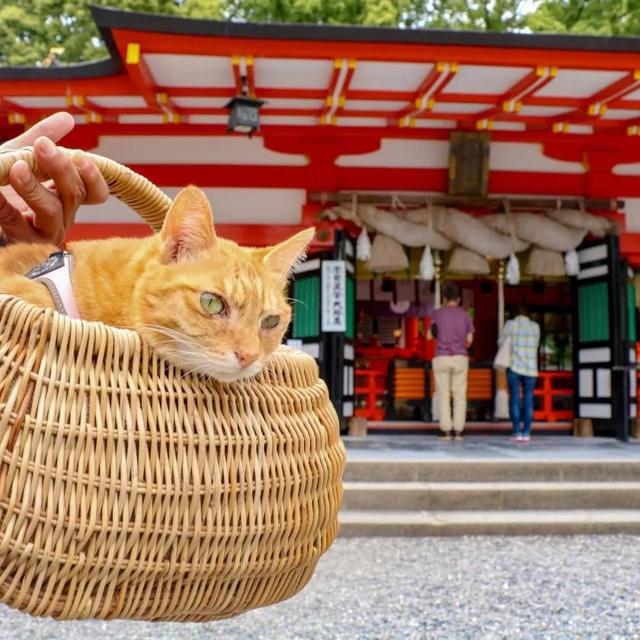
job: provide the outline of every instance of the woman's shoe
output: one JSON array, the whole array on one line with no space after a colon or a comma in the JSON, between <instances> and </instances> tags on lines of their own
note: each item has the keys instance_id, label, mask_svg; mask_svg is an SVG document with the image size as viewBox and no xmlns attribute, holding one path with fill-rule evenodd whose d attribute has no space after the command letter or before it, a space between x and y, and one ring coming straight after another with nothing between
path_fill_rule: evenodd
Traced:
<instances>
[{"instance_id":1,"label":"woman's shoe","mask_svg":"<svg viewBox=\"0 0 640 640\"><path fill-rule=\"evenodd\" d=\"M516 434L518 435L512 435L509 440L514 443L521 443L523 439L523 436L520 434Z\"/></svg>"},{"instance_id":2,"label":"woman's shoe","mask_svg":"<svg viewBox=\"0 0 640 640\"><path fill-rule=\"evenodd\" d=\"M520 442L524 444L529 444L530 440L530 436L528 435L525 435L521 436Z\"/></svg>"},{"instance_id":3,"label":"woman's shoe","mask_svg":"<svg viewBox=\"0 0 640 640\"><path fill-rule=\"evenodd\" d=\"M461 442L464 441L464 436L461 434L463 433L456 433L453 438L454 442L455 441Z\"/></svg>"},{"instance_id":4,"label":"woman's shoe","mask_svg":"<svg viewBox=\"0 0 640 640\"><path fill-rule=\"evenodd\" d=\"M438 436L438 440L443 441L450 441L452 440L452 436L451 432L447 432L441 431Z\"/></svg>"}]
</instances>

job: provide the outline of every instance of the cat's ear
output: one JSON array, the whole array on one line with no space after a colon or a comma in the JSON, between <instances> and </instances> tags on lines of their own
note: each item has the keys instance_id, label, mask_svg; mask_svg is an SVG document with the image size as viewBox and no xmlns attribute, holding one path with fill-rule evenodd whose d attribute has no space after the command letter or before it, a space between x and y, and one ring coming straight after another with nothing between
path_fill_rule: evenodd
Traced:
<instances>
[{"instance_id":1,"label":"cat's ear","mask_svg":"<svg viewBox=\"0 0 640 640\"><path fill-rule=\"evenodd\" d=\"M216 244L216 239L211 208L206 196L201 190L194 186L189 186L180 191L174 200L167 214L161 231L162 249L162 262L167 263L186 261L194 258L203 251L209 250Z\"/></svg>"},{"instance_id":2,"label":"cat's ear","mask_svg":"<svg viewBox=\"0 0 640 640\"><path fill-rule=\"evenodd\" d=\"M307 249L315 234L315 228L311 227L300 232L288 239L274 246L268 250L264 257L264 262L274 271L278 274L283 283L287 281L293 269L298 263L304 259Z\"/></svg>"}]
</instances>

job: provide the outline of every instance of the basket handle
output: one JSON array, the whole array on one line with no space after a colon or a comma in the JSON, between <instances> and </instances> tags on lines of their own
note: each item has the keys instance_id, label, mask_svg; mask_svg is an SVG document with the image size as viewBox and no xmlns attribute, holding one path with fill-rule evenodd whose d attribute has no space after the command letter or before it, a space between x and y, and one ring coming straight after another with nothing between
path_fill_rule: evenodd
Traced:
<instances>
[{"instance_id":1,"label":"basket handle","mask_svg":"<svg viewBox=\"0 0 640 640\"><path fill-rule=\"evenodd\" d=\"M109 191L132 209L156 231L160 230L167 212L172 202L171 198L164 193L156 186L147 179L128 168L112 160L96 154L85 152L86 156L94 162L109 187ZM26 147L16 150L9 150L0 152L0 186L7 185L10 167L19 160L24 160L29 166L38 180L42 181L48 178L37 165L32 147ZM67 157L71 158L80 151L58 147Z\"/></svg>"}]
</instances>

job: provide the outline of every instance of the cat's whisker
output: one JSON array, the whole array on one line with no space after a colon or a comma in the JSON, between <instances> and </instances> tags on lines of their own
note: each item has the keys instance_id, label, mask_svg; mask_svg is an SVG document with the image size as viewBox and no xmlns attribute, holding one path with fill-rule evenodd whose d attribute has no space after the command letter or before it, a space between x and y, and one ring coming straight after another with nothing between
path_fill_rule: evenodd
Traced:
<instances>
[{"instance_id":1,"label":"cat's whisker","mask_svg":"<svg viewBox=\"0 0 640 640\"><path fill-rule=\"evenodd\" d=\"M203 362L203 356L201 351L192 350L174 350L177 359L180 363L180 368L183 369L183 373L180 377L181 380L188 375L195 374L210 374L212 366L212 362L210 362L205 358Z\"/></svg>"},{"instance_id":2,"label":"cat's whisker","mask_svg":"<svg viewBox=\"0 0 640 640\"><path fill-rule=\"evenodd\" d=\"M306 308L308 309L308 304L305 302L301 300L293 298L287 298L288 303L289 302L293 302L302 305Z\"/></svg>"},{"instance_id":3,"label":"cat's whisker","mask_svg":"<svg viewBox=\"0 0 640 640\"><path fill-rule=\"evenodd\" d=\"M194 375L198 375L207 373L207 367L204 365L201 365L192 367L189 368L183 367L184 371L181 376L177 379L182 380L188 376Z\"/></svg>"},{"instance_id":4,"label":"cat's whisker","mask_svg":"<svg viewBox=\"0 0 640 640\"><path fill-rule=\"evenodd\" d=\"M160 355L164 358L169 359L168 364L177 367L185 372L180 379L192 373L205 372L210 368L209 363L203 362L201 353L195 351L179 349L174 346L163 346L160 351Z\"/></svg>"},{"instance_id":5,"label":"cat's whisker","mask_svg":"<svg viewBox=\"0 0 640 640\"><path fill-rule=\"evenodd\" d=\"M159 343L162 344L169 342L177 343L183 349L169 348L161 347L166 356L169 352L179 360L181 361L192 355L199 364L202 360L201 347L196 340L185 334L179 331L156 325L141 325L138 329L150 331L153 331L167 338Z\"/></svg>"},{"instance_id":6,"label":"cat's whisker","mask_svg":"<svg viewBox=\"0 0 640 640\"><path fill-rule=\"evenodd\" d=\"M160 334L179 342L191 342L196 345L195 341L186 334L179 331L158 325L140 325L137 330L146 330L153 331Z\"/></svg>"}]
</instances>

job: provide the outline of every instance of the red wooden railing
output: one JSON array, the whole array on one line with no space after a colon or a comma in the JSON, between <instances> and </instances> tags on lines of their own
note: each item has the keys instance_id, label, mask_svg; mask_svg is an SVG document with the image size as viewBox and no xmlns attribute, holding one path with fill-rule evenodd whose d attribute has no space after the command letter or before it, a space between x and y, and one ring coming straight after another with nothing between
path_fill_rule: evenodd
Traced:
<instances>
[{"instance_id":1,"label":"red wooden railing","mask_svg":"<svg viewBox=\"0 0 640 640\"><path fill-rule=\"evenodd\" d=\"M573 373L568 371L540 371L533 397L541 398L541 402L538 407L534 412L534 420L552 422L571 420L574 416L573 408L569 409L557 407L555 400L559 398L573 398L574 394L573 379Z\"/></svg>"},{"instance_id":2,"label":"red wooden railing","mask_svg":"<svg viewBox=\"0 0 640 640\"><path fill-rule=\"evenodd\" d=\"M380 421L384 419L386 410L385 405L384 398L386 394L386 372L370 369L355 369L355 389L354 389L358 404L354 409L354 415L358 417L363 417L372 421Z\"/></svg>"}]
</instances>

